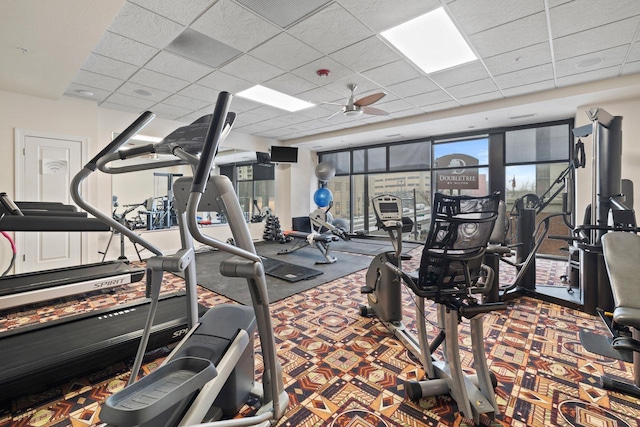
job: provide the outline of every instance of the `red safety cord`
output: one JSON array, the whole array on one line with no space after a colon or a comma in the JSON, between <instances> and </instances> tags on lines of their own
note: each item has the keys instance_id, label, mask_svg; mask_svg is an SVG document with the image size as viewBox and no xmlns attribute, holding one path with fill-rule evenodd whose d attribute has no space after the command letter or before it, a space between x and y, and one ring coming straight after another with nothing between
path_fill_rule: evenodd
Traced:
<instances>
[{"instance_id":1,"label":"red safety cord","mask_svg":"<svg viewBox=\"0 0 640 427\"><path fill-rule=\"evenodd\" d=\"M3 272L1 276L4 276L10 271L14 264L17 254L17 249L13 240L9 234L4 231L0 231L0 232L10 243L12 251L12 258L9 267Z\"/></svg>"}]
</instances>

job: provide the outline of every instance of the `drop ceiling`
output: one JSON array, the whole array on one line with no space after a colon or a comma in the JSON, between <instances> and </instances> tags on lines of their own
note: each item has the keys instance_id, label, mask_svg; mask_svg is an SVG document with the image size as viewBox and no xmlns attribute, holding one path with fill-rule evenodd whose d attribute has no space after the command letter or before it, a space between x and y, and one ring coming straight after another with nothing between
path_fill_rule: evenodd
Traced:
<instances>
[{"instance_id":1,"label":"drop ceiling","mask_svg":"<svg viewBox=\"0 0 640 427\"><path fill-rule=\"evenodd\" d=\"M48 69L67 69L67 82L57 95L95 100L101 107L134 112L151 111L164 118L188 123L209 112L220 90L236 93L257 84L315 103L315 107L293 113L235 97L231 108L239 114L234 131L319 150L499 126L572 117L578 105L616 96L625 97L640 95L640 45L637 40L640 29L640 2L636 0L194 0L187 1L135 0L115 2L120 9L94 17L83 1L66 1L64 6L82 11L85 27L100 28L99 35L86 36L85 46L66 47L70 36L44 28L58 44L60 53L73 48L73 58L48 59ZM425 74L381 38L380 32L441 6L446 10L479 59L448 70ZM356 97L384 91L387 95L373 106L389 113L385 116L329 117L341 108L349 96L348 83L357 83ZM46 77L31 79L32 88L17 84L3 74L0 89L32 92L47 84ZM23 19L41 15L31 1L8 1L1 6L0 12L24 9ZM10 22L1 35L20 33L22 25ZM2 50L20 48L18 37L12 37ZM73 33L71 39L84 40L84 33ZM331 70L327 77L318 76L319 69ZM114 2L96 1L103 9ZM594 82L606 82L593 89Z\"/></svg>"}]
</instances>

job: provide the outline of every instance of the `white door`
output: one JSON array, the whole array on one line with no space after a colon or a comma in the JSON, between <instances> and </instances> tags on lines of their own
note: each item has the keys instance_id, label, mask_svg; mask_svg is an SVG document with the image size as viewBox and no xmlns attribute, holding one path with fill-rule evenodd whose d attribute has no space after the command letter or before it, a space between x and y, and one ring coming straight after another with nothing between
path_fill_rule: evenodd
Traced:
<instances>
[{"instance_id":1,"label":"white door","mask_svg":"<svg viewBox=\"0 0 640 427\"><path fill-rule=\"evenodd\" d=\"M57 202L73 204L69 191L71 179L82 167L83 138L63 137L48 135L38 132L16 130L16 154L17 158L16 179L16 200L28 201ZM16 273L73 266L81 264L82 256L82 236L80 232L16 232L16 241L19 251L16 261ZM22 164L18 165L21 157Z\"/></svg>"}]
</instances>

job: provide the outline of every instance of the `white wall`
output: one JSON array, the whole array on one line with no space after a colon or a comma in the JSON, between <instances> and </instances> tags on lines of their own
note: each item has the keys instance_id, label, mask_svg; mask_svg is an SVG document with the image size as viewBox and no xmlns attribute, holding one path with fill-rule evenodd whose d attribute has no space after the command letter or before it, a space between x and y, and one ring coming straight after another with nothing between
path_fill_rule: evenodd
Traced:
<instances>
[{"instance_id":1,"label":"white wall","mask_svg":"<svg viewBox=\"0 0 640 427\"><path fill-rule=\"evenodd\" d=\"M576 112L575 125L577 127L590 123L586 111L595 107L602 108L614 116L623 116L622 125L622 178L632 180L634 184L634 202L637 211L640 201L640 154L640 119L640 98L600 103L578 107ZM591 202L592 189L591 182L593 170L592 163L592 137L581 138L584 144L587 163L585 168L577 169L577 189L576 206L577 221L581 224L586 206Z\"/></svg>"}]
</instances>

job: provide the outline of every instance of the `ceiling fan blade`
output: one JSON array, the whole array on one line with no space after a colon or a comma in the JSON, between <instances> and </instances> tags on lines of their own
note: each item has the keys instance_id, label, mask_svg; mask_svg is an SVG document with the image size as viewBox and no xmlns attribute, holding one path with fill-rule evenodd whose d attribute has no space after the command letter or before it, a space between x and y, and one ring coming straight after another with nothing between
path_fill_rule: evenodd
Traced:
<instances>
[{"instance_id":1,"label":"ceiling fan blade","mask_svg":"<svg viewBox=\"0 0 640 427\"><path fill-rule=\"evenodd\" d=\"M363 105L362 110L365 114L376 115L388 115L388 113L387 112L377 108L365 106L364 107Z\"/></svg>"},{"instance_id":2,"label":"ceiling fan blade","mask_svg":"<svg viewBox=\"0 0 640 427\"><path fill-rule=\"evenodd\" d=\"M366 96L354 102L354 105L363 106L371 105L372 104L376 102L385 96L386 96L386 93L382 92L378 93Z\"/></svg>"}]
</instances>

